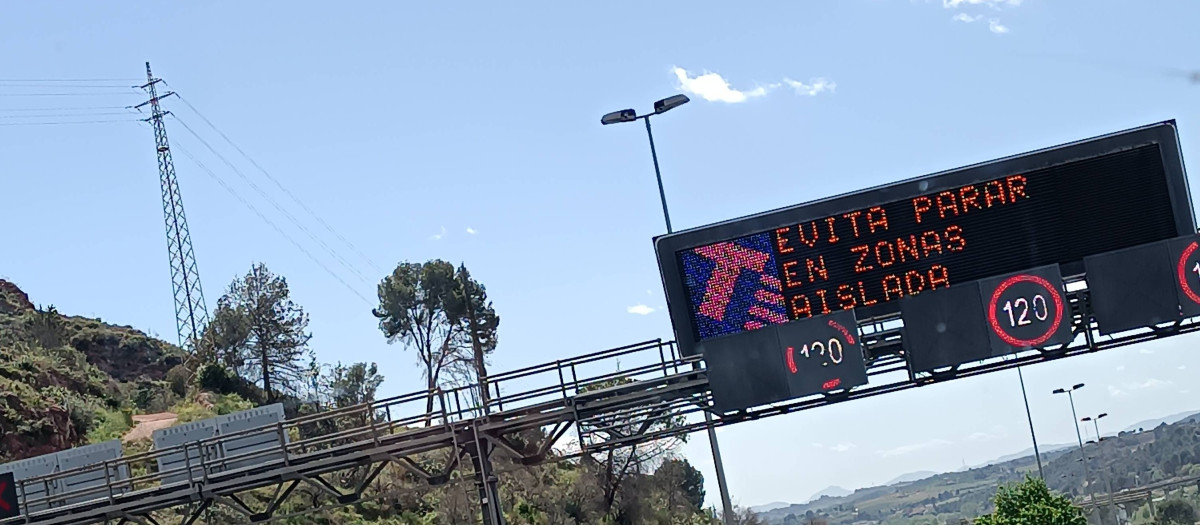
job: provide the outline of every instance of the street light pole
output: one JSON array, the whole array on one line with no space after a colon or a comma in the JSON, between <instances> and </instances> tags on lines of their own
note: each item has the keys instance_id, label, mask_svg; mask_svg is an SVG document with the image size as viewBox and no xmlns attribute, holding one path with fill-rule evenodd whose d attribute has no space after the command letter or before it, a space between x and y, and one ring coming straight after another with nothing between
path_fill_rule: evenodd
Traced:
<instances>
[{"instance_id":1,"label":"street light pole","mask_svg":"<svg viewBox=\"0 0 1200 525\"><path fill-rule=\"evenodd\" d=\"M1086 452L1084 450L1082 436L1080 432L1076 410L1073 401L1073 392L1085 386L1082 382L1074 385L1068 389L1060 388L1052 391L1053 394L1060 394L1065 393L1068 395L1072 412L1072 423L1075 428L1079 445L1083 467L1083 480L1088 491L1089 499L1093 501L1091 487L1089 480L1089 470Z\"/></svg>"},{"instance_id":2,"label":"street light pole","mask_svg":"<svg viewBox=\"0 0 1200 525\"><path fill-rule=\"evenodd\" d=\"M1105 472L1103 465L1103 451L1101 443L1102 439L1099 429L1098 424L1099 419L1106 417L1108 413L1102 413L1094 417L1086 416L1079 421L1086 422L1090 421L1093 422L1096 435L1096 440L1097 456L1102 462L1100 470L1101 474L1104 478L1104 482L1109 496L1109 503L1115 519L1117 511L1111 483L1109 476Z\"/></svg>"},{"instance_id":3,"label":"street light pole","mask_svg":"<svg viewBox=\"0 0 1200 525\"><path fill-rule=\"evenodd\" d=\"M1021 367L1018 366L1017 368L1026 412L1032 439L1034 452L1040 478L1045 481L1044 473L1035 431L1024 382Z\"/></svg>"},{"instance_id":4,"label":"street light pole","mask_svg":"<svg viewBox=\"0 0 1200 525\"><path fill-rule=\"evenodd\" d=\"M600 121L603 125L640 120L644 120L648 136L666 226L667 234L673 233L668 207L654 143L650 121L651 116L660 114L689 102L688 96L680 94L657 101L654 105L654 112L639 116L631 109L620 110L604 115ZM716 475L723 508L723 521L728 525L732 525L734 519L731 499L727 484L718 442L711 414L708 410L702 410L705 420L707 433L713 458Z\"/></svg>"},{"instance_id":5,"label":"street light pole","mask_svg":"<svg viewBox=\"0 0 1200 525\"><path fill-rule=\"evenodd\" d=\"M655 172L666 224L666 229L668 234L673 233L663 184L658 162L654 143L652 133L649 115L643 117L648 136Z\"/></svg>"}]
</instances>

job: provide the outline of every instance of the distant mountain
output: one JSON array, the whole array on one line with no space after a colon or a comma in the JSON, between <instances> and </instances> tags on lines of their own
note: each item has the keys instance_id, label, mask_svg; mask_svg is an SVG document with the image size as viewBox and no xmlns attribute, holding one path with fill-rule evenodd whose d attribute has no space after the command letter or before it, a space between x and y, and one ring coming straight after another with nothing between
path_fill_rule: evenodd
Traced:
<instances>
[{"instance_id":1,"label":"distant mountain","mask_svg":"<svg viewBox=\"0 0 1200 525\"><path fill-rule=\"evenodd\" d=\"M763 513L778 509L787 508L793 504L782 502L773 502L767 504L748 507L752 512L759 513Z\"/></svg>"},{"instance_id":2,"label":"distant mountain","mask_svg":"<svg viewBox=\"0 0 1200 525\"><path fill-rule=\"evenodd\" d=\"M1022 451L1000 457L974 465L968 468L979 468L991 465L999 464L1027 457L1032 457L1035 450L1031 447ZM1039 452L1042 456L1043 461L1047 460L1046 455L1069 449L1078 445L1071 443L1065 444L1039 444ZM961 471L966 469L958 469Z\"/></svg>"},{"instance_id":3,"label":"distant mountain","mask_svg":"<svg viewBox=\"0 0 1200 525\"><path fill-rule=\"evenodd\" d=\"M813 502L825 497L838 498L848 496L854 492L837 486L830 486L818 492L809 498L808 502Z\"/></svg>"},{"instance_id":4,"label":"distant mountain","mask_svg":"<svg viewBox=\"0 0 1200 525\"><path fill-rule=\"evenodd\" d=\"M1181 413L1172 415L1161 418L1148 420L1139 422L1126 428L1125 431L1135 431L1140 428L1144 430L1151 430L1163 424L1173 424L1188 419L1197 420L1200 416L1200 412L1194 411Z\"/></svg>"},{"instance_id":5,"label":"distant mountain","mask_svg":"<svg viewBox=\"0 0 1200 525\"><path fill-rule=\"evenodd\" d=\"M917 472L908 473L900 476L885 483L884 485L891 485L916 481L940 474L938 472L930 471L919 471Z\"/></svg>"}]
</instances>

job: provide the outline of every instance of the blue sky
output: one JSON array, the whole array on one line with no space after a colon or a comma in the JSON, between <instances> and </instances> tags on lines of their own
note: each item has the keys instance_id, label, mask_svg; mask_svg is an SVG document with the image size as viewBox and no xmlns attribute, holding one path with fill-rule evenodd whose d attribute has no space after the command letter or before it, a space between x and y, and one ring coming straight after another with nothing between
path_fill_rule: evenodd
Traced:
<instances>
[{"instance_id":1,"label":"blue sky","mask_svg":"<svg viewBox=\"0 0 1200 525\"><path fill-rule=\"evenodd\" d=\"M295 298L312 314L313 346L322 360L377 361L389 395L421 388L415 356L385 342L369 310L375 283L396 261L463 260L488 287L503 320L493 370L503 370L671 334L650 239L664 229L644 132L636 125L600 127L602 113L630 106L646 112L655 99L687 91L694 102L655 120L655 136L675 227L685 228L1170 118L1178 119L1186 160L1200 157L1200 86L1167 70L1200 68L1199 3L1178 0L1137 7L1120 1L850 0L759 4L640 2L499 4L375 3L348 8L325 3L277 2L139 5L75 3L7 5L0 22L0 124L0 197L4 203L0 277L15 281L39 303L176 338L152 134L118 108L144 100L129 89L20 87L19 79L123 79L113 85L137 83L145 62L328 224L367 256L359 257L243 159L177 99L166 106L239 167L243 174L364 276L345 268L174 120L169 135L354 289L353 293L176 150L177 169L210 309L229 282L259 260L289 279ZM801 500L829 485L860 487L916 470L953 469L1026 448L1030 442L1014 371L724 428L719 433L733 498L744 504ZM1200 406L1189 380L1200 366L1194 335L1030 368L1025 375L1040 441L1063 444L1074 439L1067 402L1048 393L1054 387L1087 382L1077 400L1081 413L1109 412L1108 429ZM67 121L56 108L113 106L95 125L7 125ZM683 451L708 474L710 500L717 495L706 442L701 433ZM82 96L12 96L63 92L90 93Z\"/></svg>"}]
</instances>

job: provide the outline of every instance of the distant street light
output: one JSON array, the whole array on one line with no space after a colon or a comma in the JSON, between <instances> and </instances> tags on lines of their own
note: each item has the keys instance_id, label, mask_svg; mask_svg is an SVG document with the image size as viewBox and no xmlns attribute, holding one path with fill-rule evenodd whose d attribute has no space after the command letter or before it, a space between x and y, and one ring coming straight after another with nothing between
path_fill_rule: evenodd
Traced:
<instances>
[{"instance_id":1,"label":"distant street light","mask_svg":"<svg viewBox=\"0 0 1200 525\"><path fill-rule=\"evenodd\" d=\"M1083 450L1083 440L1078 425L1074 420L1078 418L1073 401L1073 392L1085 386L1082 382L1074 385L1068 389L1059 388L1052 391L1053 394L1060 394L1065 393L1069 396L1073 416L1072 420L1076 431L1080 449Z\"/></svg>"},{"instance_id":2,"label":"distant street light","mask_svg":"<svg viewBox=\"0 0 1200 525\"><path fill-rule=\"evenodd\" d=\"M1098 420L1109 415L1106 413L1102 413L1094 417L1086 416L1080 419L1081 422L1093 422L1096 433L1096 439L1097 443L1101 441L1101 435L1098 426Z\"/></svg>"},{"instance_id":3,"label":"distant street light","mask_svg":"<svg viewBox=\"0 0 1200 525\"><path fill-rule=\"evenodd\" d=\"M1079 429L1078 418L1073 401L1073 392L1084 387L1084 383L1078 383L1068 389L1060 388L1053 390L1051 394L1067 394L1069 398L1072 412L1072 423L1075 428L1080 449L1083 468L1083 478L1085 485L1088 489L1089 499L1092 499L1089 480L1089 472L1086 453L1084 450L1082 436Z\"/></svg>"},{"instance_id":4,"label":"distant street light","mask_svg":"<svg viewBox=\"0 0 1200 525\"><path fill-rule=\"evenodd\" d=\"M1080 419L1081 422L1093 422L1096 433L1097 452L1097 456L1102 462L1100 471L1103 476L1107 491L1109 495L1109 502L1115 516L1116 509L1114 496L1111 483L1105 471L1103 463L1103 450L1100 444L1102 440L1097 421L1109 415L1106 413L1102 413L1094 417L1090 416L1086 416Z\"/></svg>"}]
</instances>

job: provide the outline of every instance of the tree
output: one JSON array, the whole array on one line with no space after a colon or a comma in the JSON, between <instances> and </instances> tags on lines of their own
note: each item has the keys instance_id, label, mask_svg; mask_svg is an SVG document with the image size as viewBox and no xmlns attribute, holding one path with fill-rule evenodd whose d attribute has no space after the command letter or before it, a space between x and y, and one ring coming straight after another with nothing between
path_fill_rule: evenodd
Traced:
<instances>
[{"instance_id":1,"label":"tree","mask_svg":"<svg viewBox=\"0 0 1200 525\"><path fill-rule=\"evenodd\" d=\"M665 461L655 470L654 475L662 484L667 493L667 508L673 510L681 503L686 503L691 512L702 508L706 493L703 475L685 459L677 459L673 458ZM676 501L676 495L680 496L681 501Z\"/></svg>"},{"instance_id":2,"label":"tree","mask_svg":"<svg viewBox=\"0 0 1200 525\"><path fill-rule=\"evenodd\" d=\"M26 328L34 342L43 349L54 349L63 345L65 341L65 326L60 315L54 306L50 305L46 310L39 307L29 313L25 321Z\"/></svg>"},{"instance_id":3,"label":"tree","mask_svg":"<svg viewBox=\"0 0 1200 525\"><path fill-rule=\"evenodd\" d=\"M1026 476L1024 481L1013 486L999 488L994 498L995 512L981 516L974 521L978 525L1012 525L1034 523L1041 525L1086 525L1087 521L1080 510L1072 505L1071 501L1064 496L1052 494L1043 480Z\"/></svg>"},{"instance_id":4,"label":"tree","mask_svg":"<svg viewBox=\"0 0 1200 525\"><path fill-rule=\"evenodd\" d=\"M453 296L455 302L448 309L453 312L462 312L466 322L467 337L470 343L471 351L464 357L460 357L452 363L460 383L473 386L477 404L481 406L489 400L490 396L487 384L486 356L494 351L497 345L497 335L499 318L487 296L486 290L483 285L472 279L464 264L460 265L456 277L459 288Z\"/></svg>"},{"instance_id":5,"label":"tree","mask_svg":"<svg viewBox=\"0 0 1200 525\"><path fill-rule=\"evenodd\" d=\"M626 438L641 434L663 434L661 438L583 455L581 463L595 475L601 490L604 513L620 510L616 505L624 493L639 497L637 491L628 490L628 480L652 472L687 440L687 434L672 435L670 431L682 427L687 419L672 412L670 408L659 407L644 411L633 411L628 415L614 415L603 430L598 430L593 438L606 441ZM581 393L595 391L635 382L628 377L617 377L589 384L579 389Z\"/></svg>"},{"instance_id":6,"label":"tree","mask_svg":"<svg viewBox=\"0 0 1200 525\"><path fill-rule=\"evenodd\" d=\"M271 273L264 263L256 263L244 277L233 281L226 294L221 297L209 328L206 332L205 343L223 364L254 382L261 381L267 402L273 401L281 391L296 392L305 380L307 372L302 360L309 354L307 345L312 335L307 332L308 316L290 297L290 292L285 278Z\"/></svg>"},{"instance_id":7,"label":"tree","mask_svg":"<svg viewBox=\"0 0 1200 525\"><path fill-rule=\"evenodd\" d=\"M442 260L432 260L425 263L401 262L393 272L382 280L378 287L379 306L371 311L379 320L379 327L390 343L400 342L417 353L429 393L427 401L427 414L433 410L434 391L441 383L443 369L456 363L475 362L470 327L466 306L471 303L475 307L472 311L477 320L475 332L482 349L494 348L498 318L483 292L483 287L466 276L464 267L462 279L451 264Z\"/></svg>"},{"instance_id":8,"label":"tree","mask_svg":"<svg viewBox=\"0 0 1200 525\"><path fill-rule=\"evenodd\" d=\"M1164 503L1159 509L1159 523L1166 525L1193 525L1197 520L1197 514L1194 508L1188 503L1180 499L1174 499Z\"/></svg>"},{"instance_id":9,"label":"tree","mask_svg":"<svg viewBox=\"0 0 1200 525\"><path fill-rule=\"evenodd\" d=\"M374 402L377 389L385 379L379 374L376 363L367 364L360 362L346 367L339 362L331 371L328 381L328 387L334 408L342 408Z\"/></svg>"}]
</instances>

